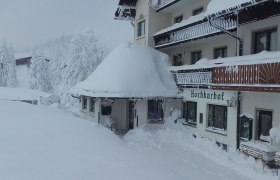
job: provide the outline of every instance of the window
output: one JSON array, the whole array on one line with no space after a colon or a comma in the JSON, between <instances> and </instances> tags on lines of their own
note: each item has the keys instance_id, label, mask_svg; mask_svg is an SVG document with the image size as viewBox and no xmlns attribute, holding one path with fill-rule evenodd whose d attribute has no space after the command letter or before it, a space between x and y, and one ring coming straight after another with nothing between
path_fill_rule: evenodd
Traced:
<instances>
[{"instance_id":1,"label":"window","mask_svg":"<svg viewBox=\"0 0 280 180\"><path fill-rule=\"evenodd\" d=\"M271 29L269 30L258 32L255 33L255 40L254 49L254 53L258 53L265 50L268 51L276 51L277 49L277 29Z\"/></svg>"},{"instance_id":2,"label":"window","mask_svg":"<svg viewBox=\"0 0 280 180\"><path fill-rule=\"evenodd\" d=\"M92 113L96 112L95 111L95 99L94 98L90 98L90 107L89 111Z\"/></svg>"},{"instance_id":3,"label":"window","mask_svg":"<svg viewBox=\"0 0 280 180\"><path fill-rule=\"evenodd\" d=\"M203 12L203 7L199 7L201 8L198 8L192 11L194 12L193 13L192 12L193 16L195 16Z\"/></svg>"},{"instance_id":4,"label":"window","mask_svg":"<svg viewBox=\"0 0 280 180\"><path fill-rule=\"evenodd\" d=\"M220 48L215 48L214 51L214 59L227 57L227 47L224 47Z\"/></svg>"},{"instance_id":5,"label":"window","mask_svg":"<svg viewBox=\"0 0 280 180\"><path fill-rule=\"evenodd\" d=\"M195 51L197 52L192 52L191 55L191 63L194 64L202 58L202 51Z\"/></svg>"},{"instance_id":6,"label":"window","mask_svg":"<svg viewBox=\"0 0 280 180\"><path fill-rule=\"evenodd\" d=\"M181 15L174 18L174 25L176 23L180 23L183 19L183 15Z\"/></svg>"},{"instance_id":7,"label":"window","mask_svg":"<svg viewBox=\"0 0 280 180\"><path fill-rule=\"evenodd\" d=\"M272 127L272 111L259 111L257 112L258 116L259 123L258 126L258 137L259 139L265 141L269 141L267 140L269 139L265 138L269 136L269 132Z\"/></svg>"},{"instance_id":8,"label":"window","mask_svg":"<svg viewBox=\"0 0 280 180\"><path fill-rule=\"evenodd\" d=\"M183 65L182 60L182 54L174 54L173 59L173 66L179 66Z\"/></svg>"},{"instance_id":9,"label":"window","mask_svg":"<svg viewBox=\"0 0 280 180\"><path fill-rule=\"evenodd\" d=\"M3 68L3 63L0 63L0 66L2 70Z\"/></svg>"},{"instance_id":10,"label":"window","mask_svg":"<svg viewBox=\"0 0 280 180\"><path fill-rule=\"evenodd\" d=\"M210 127L214 129L220 129L226 131L227 129L227 107L225 106L213 105L209 105L208 118L208 127Z\"/></svg>"},{"instance_id":11,"label":"window","mask_svg":"<svg viewBox=\"0 0 280 180\"><path fill-rule=\"evenodd\" d=\"M87 97L83 96L83 102L82 100L83 105L82 103L82 109L85 110L87 109Z\"/></svg>"},{"instance_id":12,"label":"window","mask_svg":"<svg viewBox=\"0 0 280 180\"><path fill-rule=\"evenodd\" d=\"M190 101L183 103L183 116L186 120L186 123L191 125L195 125L196 127L197 121L197 102L188 102Z\"/></svg>"},{"instance_id":13,"label":"window","mask_svg":"<svg viewBox=\"0 0 280 180\"><path fill-rule=\"evenodd\" d=\"M141 21L138 23L137 37L141 37L145 36L145 20Z\"/></svg>"},{"instance_id":14,"label":"window","mask_svg":"<svg viewBox=\"0 0 280 180\"><path fill-rule=\"evenodd\" d=\"M111 115L112 107L112 102L108 101L103 101L101 105L101 115L105 115L106 116Z\"/></svg>"},{"instance_id":15,"label":"window","mask_svg":"<svg viewBox=\"0 0 280 180\"><path fill-rule=\"evenodd\" d=\"M162 120L163 118L163 101L161 100L149 100L148 103L148 119L151 120Z\"/></svg>"}]
</instances>

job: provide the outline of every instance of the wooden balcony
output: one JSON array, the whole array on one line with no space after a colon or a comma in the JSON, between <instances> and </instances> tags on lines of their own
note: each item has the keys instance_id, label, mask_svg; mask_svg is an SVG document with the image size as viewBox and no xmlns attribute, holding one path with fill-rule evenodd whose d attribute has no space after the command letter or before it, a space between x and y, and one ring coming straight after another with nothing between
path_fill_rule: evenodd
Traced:
<instances>
[{"instance_id":1,"label":"wooden balcony","mask_svg":"<svg viewBox=\"0 0 280 180\"><path fill-rule=\"evenodd\" d=\"M190 88L197 87L206 88L210 88L212 79L212 74L211 69L200 69L202 70L190 71L183 71L173 72L176 82L179 87L192 87Z\"/></svg>"},{"instance_id":2,"label":"wooden balcony","mask_svg":"<svg viewBox=\"0 0 280 180\"><path fill-rule=\"evenodd\" d=\"M194 22L190 24L185 25L182 22L182 26L176 24L177 28L175 29L164 31L165 30L160 31L160 34L156 34L154 37L156 50L157 49L158 49L176 45L193 41L200 39L214 36L222 33L220 30L210 25L206 19L204 19L197 22ZM235 15L232 15L226 18L220 18L216 19L214 23L218 26L219 26L229 31L236 31L237 25L237 23Z\"/></svg>"},{"instance_id":3,"label":"wooden balcony","mask_svg":"<svg viewBox=\"0 0 280 180\"><path fill-rule=\"evenodd\" d=\"M229 66L213 67L212 72L213 72L212 77L212 89L228 90L249 91L272 92L280 92L280 62L271 62L273 63L253 64Z\"/></svg>"}]
</instances>

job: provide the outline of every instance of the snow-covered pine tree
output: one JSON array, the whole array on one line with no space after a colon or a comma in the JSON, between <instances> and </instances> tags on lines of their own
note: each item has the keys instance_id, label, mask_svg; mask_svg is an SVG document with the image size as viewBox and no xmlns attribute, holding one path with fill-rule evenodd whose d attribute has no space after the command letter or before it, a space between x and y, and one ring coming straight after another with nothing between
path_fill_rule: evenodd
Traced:
<instances>
[{"instance_id":1,"label":"snow-covered pine tree","mask_svg":"<svg viewBox=\"0 0 280 180\"><path fill-rule=\"evenodd\" d=\"M30 71L30 89L38 90L46 92L51 92L52 90L51 80L50 77L51 77L49 71L48 67L49 67L48 63L44 57L40 56L40 53L37 51L36 50L33 54L31 62Z\"/></svg>"},{"instance_id":2,"label":"snow-covered pine tree","mask_svg":"<svg viewBox=\"0 0 280 180\"><path fill-rule=\"evenodd\" d=\"M8 67L7 82L7 87L15 87L17 85L16 72L16 63L14 55L14 52L12 47L10 47L9 50L9 60Z\"/></svg>"},{"instance_id":3,"label":"snow-covered pine tree","mask_svg":"<svg viewBox=\"0 0 280 180\"><path fill-rule=\"evenodd\" d=\"M93 31L89 30L85 32L75 35L72 40L70 45L70 49L67 57L68 61L66 62L62 71L62 82L61 87L63 94L61 95L65 98L66 102L69 96L70 97L69 93L68 93L71 88L79 82L85 80L96 68L104 58L104 49L99 43Z\"/></svg>"},{"instance_id":4,"label":"snow-covered pine tree","mask_svg":"<svg viewBox=\"0 0 280 180\"><path fill-rule=\"evenodd\" d=\"M2 44L0 51L0 86L2 86L7 87L5 86L14 87L16 84L16 73L15 68L16 64L14 56L14 52L13 52L12 48L8 48L6 41L5 40Z\"/></svg>"},{"instance_id":5,"label":"snow-covered pine tree","mask_svg":"<svg viewBox=\"0 0 280 180\"><path fill-rule=\"evenodd\" d=\"M100 63L104 57L104 51L103 49L98 42L98 41L93 31L89 30L84 33L78 34L74 37L71 43L71 46L68 58L67 66L63 72L63 76L62 74L63 79L66 83L65 85L69 87L72 87L79 82L85 80L96 68Z\"/></svg>"}]
</instances>

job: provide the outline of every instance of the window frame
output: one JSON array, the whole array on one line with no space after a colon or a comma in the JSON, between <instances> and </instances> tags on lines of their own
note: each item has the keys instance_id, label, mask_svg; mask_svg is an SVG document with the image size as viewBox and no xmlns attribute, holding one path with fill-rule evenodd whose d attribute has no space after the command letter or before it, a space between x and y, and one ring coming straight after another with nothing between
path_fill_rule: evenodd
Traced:
<instances>
[{"instance_id":1,"label":"window frame","mask_svg":"<svg viewBox=\"0 0 280 180\"><path fill-rule=\"evenodd\" d=\"M273 127L273 110L267 109L258 109L256 110L257 120L257 139L261 141L267 142L271 142L269 140L265 138L265 139L262 138L267 136L262 134L263 130L262 123L260 116L260 114L267 115L265 116L270 116L271 118L269 124L270 128L266 129L268 131L265 133L269 134L269 129Z\"/></svg>"},{"instance_id":2,"label":"window frame","mask_svg":"<svg viewBox=\"0 0 280 180\"><path fill-rule=\"evenodd\" d=\"M221 46L223 47L218 47L214 48L214 57L212 58L216 59L220 58L224 58L228 57L228 47L226 46ZM222 56L217 56L217 52L220 51L222 51Z\"/></svg>"},{"instance_id":3,"label":"window frame","mask_svg":"<svg viewBox=\"0 0 280 180\"><path fill-rule=\"evenodd\" d=\"M204 6L197 8L192 11L192 16L195 16L200 14L204 11L204 7L202 7Z\"/></svg>"},{"instance_id":4,"label":"window frame","mask_svg":"<svg viewBox=\"0 0 280 180\"><path fill-rule=\"evenodd\" d=\"M254 54L259 53L262 51L258 51L257 46L257 41L258 43L257 38L258 38L257 36L263 33L265 33L266 44L266 48L263 49L266 51L271 51L271 34L274 32L276 32L277 35L278 36L278 31L277 27L274 27L266 29L253 32L253 52ZM277 49L277 45L278 41L276 44L276 51ZM277 41L278 39L278 37L276 39Z\"/></svg>"},{"instance_id":5,"label":"window frame","mask_svg":"<svg viewBox=\"0 0 280 180\"><path fill-rule=\"evenodd\" d=\"M183 59L182 53L176 53L178 54L174 54L173 57L173 64L171 65L175 66L179 66L183 65L182 57ZM177 61L178 60L180 61Z\"/></svg>"},{"instance_id":6,"label":"window frame","mask_svg":"<svg viewBox=\"0 0 280 180\"><path fill-rule=\"evenodd\" d=\"M213 130L214 133L215 131L216 130L220 130L226 132L227 132L228 118L228 107L223 105L209 104L208 105L207 123L207 130ZM214 109L218 107L219 108L223 108L223 113L222 111L224 118L222 124L223 127L221 128L217 125L216 116L215 118L216 114L216 109ZM212 108L213 112L211 112L211 107L214 107ZM213 117L210 117L211 116Z\"/></svg>"},{"instance_id":7,"label":"window frame","mask_svg":"<svg viewBox=\"0 0 280 180\"><path fill-rule=\"evenodd\" d=\"M87 105L88 107L87 103L87 99L88 99L86 96L82 96L82 110L87 110Z\"/></svg>"},{"instance_id":8,"label":"window frame","mask_svg":"<svg viewBox=\"0 0 280 180\"><path fill-rule=\"evenodd\" d=\"M184 125L189 125L195 127L197 126L197 102L191 101L185 101L187 102L183 102L183 119L184 117L186 121L185 121ZM194 117L192 119L192 121L188 121L190 114L190 107L195 107L194 112L195 110ZM195 105L193 106L190 105Z\"/></svg>"},{"instance_id":9,"label":"window frame","mask_svg":"<svg viewBox=\"0 0 280 180\"><path fill-rule=\"evenodd\" d=\"M174 24L179 23L181 23L183 19L183 14L181 15L179 15L174 18Z\"/></svg>"},{"instance_id":10,"label":"window frame","mask_svg":"<svg viewBox=\"0 0 280 180\"><path fill-rule=\"evenodd\" d=\"M137 23L137 38L140 38L145 37L146 33L146 28L145 19L141 20ZM143 28L142 26L143 24ZM142 31L143 29L143 33Z\"/></svg>"},{"instance_id":11,"label":"window frame","mask_svg":"<svg viewBox=\"0 0 280 180\"><path fill-rule=\"evenodd\" d=\"M200 51L195 51L191 52L191 64L194 64L198 61L201 59L202 59L202 50L198 50ZM201 55L199 55L200 57L200 59L199 59L195 62L194 61L194 57L196 56L193 56L197 53Z\"/></svg>"},{"instance_id":12,"label":"window frame","mask_svg":"<svg viewBox=\"0 0 280 180\"><path fill-rule=\"evenodd\" d=\"M95 113L95 98L91 97L90 99L89 108L89 112L93 114Z\"/></svg>"}]
</instances>

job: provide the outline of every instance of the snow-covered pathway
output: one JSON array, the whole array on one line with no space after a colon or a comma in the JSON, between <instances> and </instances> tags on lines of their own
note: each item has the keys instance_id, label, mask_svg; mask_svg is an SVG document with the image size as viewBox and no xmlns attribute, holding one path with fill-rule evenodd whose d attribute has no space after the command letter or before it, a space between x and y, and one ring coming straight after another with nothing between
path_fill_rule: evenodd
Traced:
<instances>
[{"instance_id":1,"label":"snow-covered pathway","mask_svg":"<svg viewBox=\"0 0 280 180\"><path fill-rule=\"evenodd\" d=\"M208 140L200 138L196 139L186 132L186 131L183 127L175 128L170 128L163 125L147 125L128 133L123 139L130 148L156 161L161 162L161 164L169 169L180 177L190 180L206 179L213 180L249 180L276 179L278 178L262 174L249 167L250 163L246 164L246 159L241 155L236 152L228 154L228 153L217 147L215 143ZM241 160L237 166L231 159ZM256 165L254 162L252 166ZM238 165L242 165L239 168Z\"/></svg>"}]
</instances>

